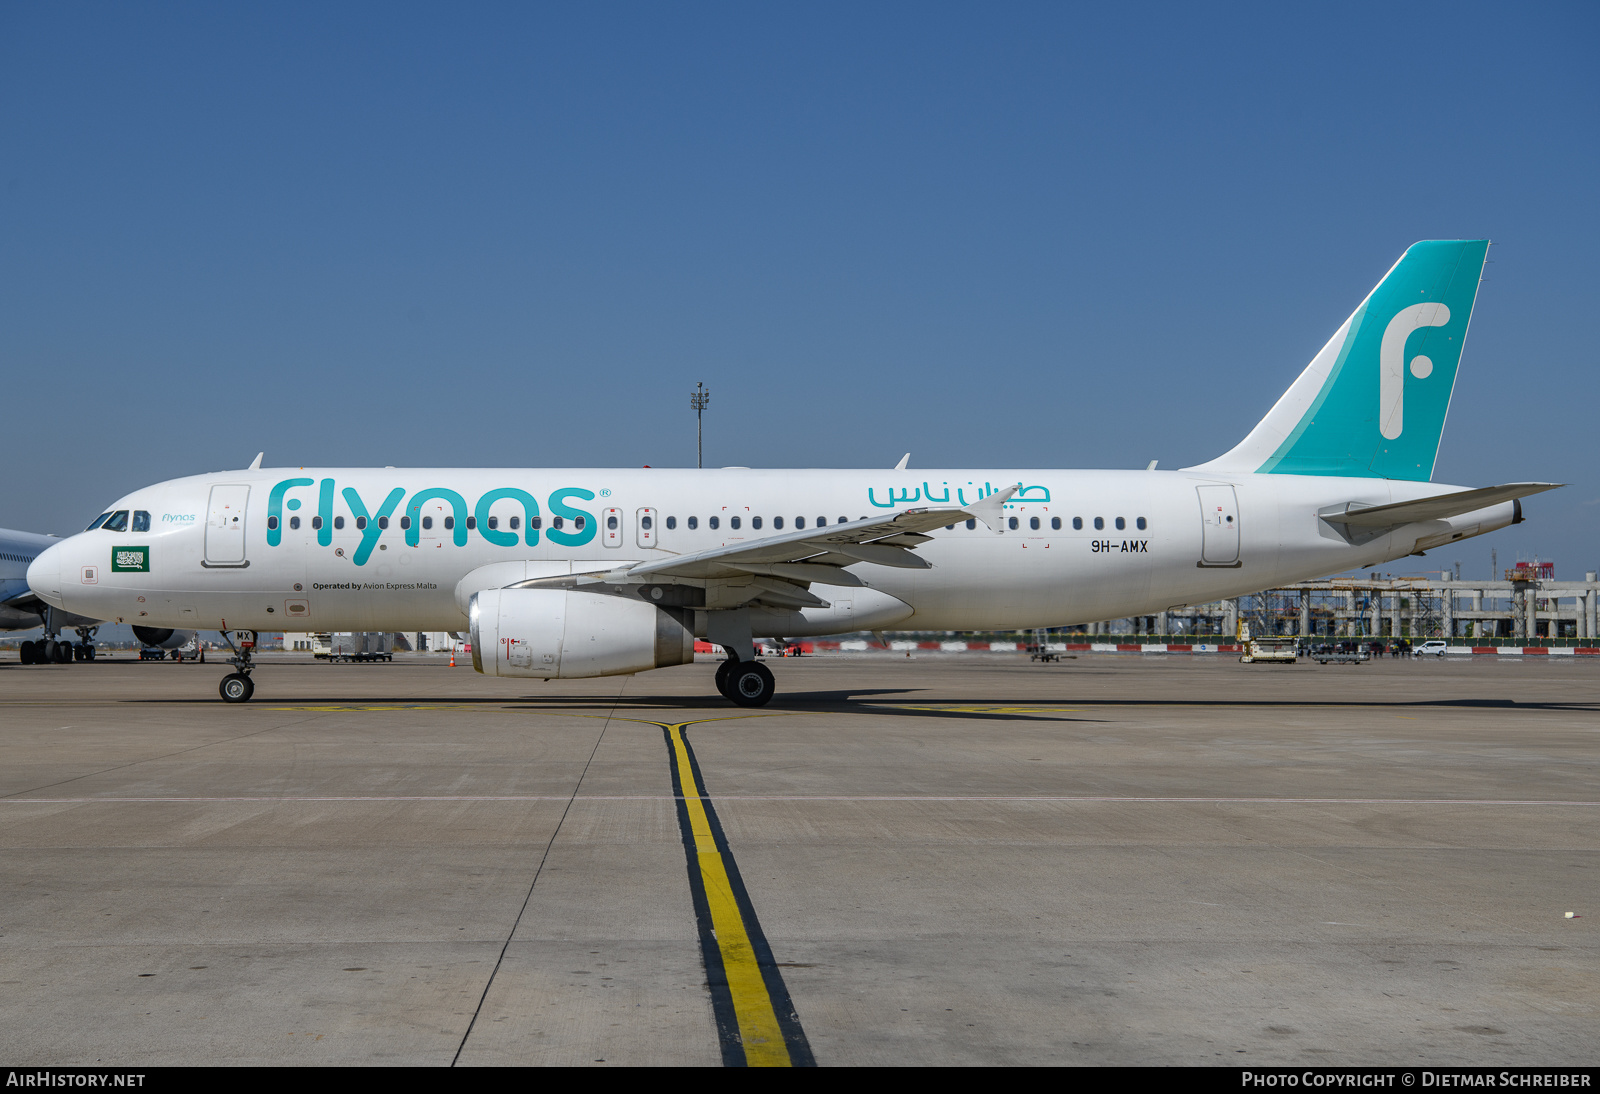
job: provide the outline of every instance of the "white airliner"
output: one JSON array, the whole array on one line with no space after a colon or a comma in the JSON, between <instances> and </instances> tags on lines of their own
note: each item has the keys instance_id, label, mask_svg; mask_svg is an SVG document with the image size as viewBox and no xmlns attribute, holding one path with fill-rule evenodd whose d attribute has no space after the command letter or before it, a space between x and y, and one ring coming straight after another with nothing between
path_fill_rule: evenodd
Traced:
<instances>
[{"instance_id":1,"label":"white airliner","mask_svg":"<svg viewBox=\"0 0 1600 1094\"><path fill-rule=\"evenodd\" d=\"M64 610L152 627L223 630L471 630L474 667L490 675L549 679L624 674L691 662L695 636L725 648L717 688L738 705L764 705L775 691L772 673L752 656L752 640L889 628L952 630L1045 627L1161 611L1390 560L1519 522L1520 499L1554 484L1521 483L1473 489L1430 482L1488 241L1419 242L1407 251L1243 442L1212 462L1177 471L971 470L895 470L313 469L250 469L173 480L127 494L86 531L46 550L30 567L27 580L42 599ZM241 642L220 692L230 702L252 696L250 647ZM150 513L149 532L132 532L129 513Z\"/></svg>"}]
</instances>

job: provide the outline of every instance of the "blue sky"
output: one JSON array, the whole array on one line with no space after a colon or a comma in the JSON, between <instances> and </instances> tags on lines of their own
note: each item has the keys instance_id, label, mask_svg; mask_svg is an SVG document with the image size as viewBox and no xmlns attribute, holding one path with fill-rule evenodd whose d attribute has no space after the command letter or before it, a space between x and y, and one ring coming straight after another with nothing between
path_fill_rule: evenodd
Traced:
<instances>
[{"instance_id":1,"label":"blue sky","mask_svg":"<svg viewBox=\"0 0 1600 1094\"><path fill-rule=\"evenodd\" d=\"M1469 486L1529 478L1576 484L1528 503L1530 522L1416 563L1487 575L1490 549L1554 558L1563 578L1600 565L1600 481L1593 454L1600 11L1594 4L1233 5L902 4L108 5L13 3L0 9L0 349L14 462L0 489L0 525L74 531L123 490L172 476L245 464L261 448L270 464L693 465L692 384L710 384L706 462L715 465L890 466L909 448L913 466L1175 467L1213 457L1244 435L1407 245L1420 238L1495 239L1435 477Z\"/></svg>"}]
</instances>

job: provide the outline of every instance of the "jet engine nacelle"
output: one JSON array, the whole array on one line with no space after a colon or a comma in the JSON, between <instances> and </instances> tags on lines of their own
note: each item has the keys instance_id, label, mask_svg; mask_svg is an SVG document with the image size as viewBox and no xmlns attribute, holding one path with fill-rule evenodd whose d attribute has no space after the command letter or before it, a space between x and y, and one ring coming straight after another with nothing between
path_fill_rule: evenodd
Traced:
<instances>
[{"instance_id":1,"label":"jet engine nacelle","mask_svg":"<svg viewBox=\"0 0 1600 1094\"><path fill-rule=\"evenodd\" d=\"M494 676L548 678L582 678L624 674L693 662L694 634L671 612L646 602L618 596L559 589L491 589L472 595L469 610L473 665L478 672Z\"/></svg>"},{"instance_id":2,"label":"jet engine nacelle","mask_svg":"<svg viewBox=\"0 0 1600 1094\"><path fill-rule=\"evenodd\" d=\"M179 648L187 644L195 635L192 631L133 626L132 631L140 643L147 647L154 647L170 650Z\"/></svg>"}]
</instances>

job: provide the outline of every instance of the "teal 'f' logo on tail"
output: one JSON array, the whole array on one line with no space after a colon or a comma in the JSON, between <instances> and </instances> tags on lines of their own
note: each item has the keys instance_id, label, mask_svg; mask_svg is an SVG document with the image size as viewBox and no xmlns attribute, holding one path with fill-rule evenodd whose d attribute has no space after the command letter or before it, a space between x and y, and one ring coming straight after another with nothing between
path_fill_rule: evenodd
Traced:
<instances>
[{"instance_id":1,"label":"teal 'f' logo on tail","mask_svg":"<svg viewBox=\"0 0 1600 1094\"><path fill-rule=\"evenodd\" d=\"M1203 468L1220 471L1376 477L1422 481L1430 480L1489 241L1420 241L1407 251L1240 446Z\"/></svg>"}]
</instances>

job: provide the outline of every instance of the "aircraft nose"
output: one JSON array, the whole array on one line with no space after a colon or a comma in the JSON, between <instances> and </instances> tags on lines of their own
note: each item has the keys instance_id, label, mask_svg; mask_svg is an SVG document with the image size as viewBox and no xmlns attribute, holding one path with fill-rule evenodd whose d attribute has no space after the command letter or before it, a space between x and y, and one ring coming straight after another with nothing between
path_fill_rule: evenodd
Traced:
<instances>
[{"instance_id":1,"label":"aircraft nose","mask_svg":"<svg viewBox=\"0 0 1600 1094\"><path fill-rule=\"evenodd\" d=\"M64 608L61 575L64 544L57 544L48 548L34 559L27 569L27 581L32 591L53 607Z\"/></svg>"}]
</instances>

